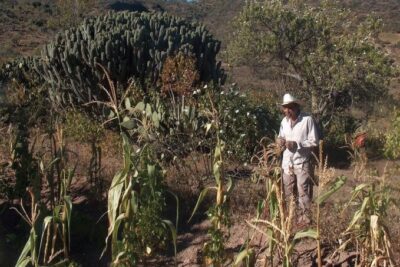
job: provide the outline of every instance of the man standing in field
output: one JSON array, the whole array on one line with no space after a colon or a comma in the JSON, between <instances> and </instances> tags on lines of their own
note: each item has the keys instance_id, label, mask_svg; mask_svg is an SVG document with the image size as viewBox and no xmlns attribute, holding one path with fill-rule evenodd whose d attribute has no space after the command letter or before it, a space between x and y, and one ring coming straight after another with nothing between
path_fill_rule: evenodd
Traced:
<instances>
[{"instance_id":1,"label":"man standing in field","mask_svg":"<svg viewBox=\"0 0 400 267\"><path fill-rule=\"evenodd\" d=\"M300 102L293 96L289 94L285 94L283 98L282 108L285 115L281 123L277 141L279 145L286 148L283 154L282 164L283 174L283 187L286 201L292 197L297 197L294 195L297 191L298 204L302 213L298 221L299 224L310 224L309 214L312 198L312 186L313 188L311 159L313 150L318 144L318 137L317 128L312 117L300 111Z\"/></svg>"}]
</instances>

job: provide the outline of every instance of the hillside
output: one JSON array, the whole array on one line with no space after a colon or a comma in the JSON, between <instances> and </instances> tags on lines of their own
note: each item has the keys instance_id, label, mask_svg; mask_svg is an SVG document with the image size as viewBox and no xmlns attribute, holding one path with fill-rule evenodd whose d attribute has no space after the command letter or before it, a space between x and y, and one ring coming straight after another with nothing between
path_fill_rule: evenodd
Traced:
<instances>
[{"instance_id":1,"label":"hillside","mask_svg":"<svg viewBox=\"0 0 400 267\"><path fill-rule=\"evenodd\" d=\"M79 22L85 16L95 16L113 10L148 11L165 12L189 19L203 22L207 27L222 43L222 48L226 47L232 31L231 19L241 10L244 2L240 0L202 0L190 3L184 1L140 0L127 0L123 1L107 0L90 0L88 5L82 7L78 10L73 9L61 12L61 8L65 10L63 6L57 6L57 2L48 0L43 1L23 0L1 0L0 21L1 25L0 32L0 64L19 56L26 56L38 54L42 46L55 35L57 31ZM352 10L357 17L363 17L372 14L382 17L385 33L381 35L384 44L395 59L399 60L400 48L400 32L400 2L393 0L376 1L346 0L339 0L341 5ZM242 87L257 89L273 86L265 78L265 74L260 70L256 71L246 66L239 66L234 68L227 68L234 78L231 82L236 82ZM225 61L223 49L219 56ZM320 1L308 0L311 4L316 4ZM398 92L396 83L394 83L394 92Z\"/></svg>"},{"instance_id":2,"label":"hillside","mask_svg":"<svg viewBox=\"0 0 400 267\"><path fill-rule=\"evenodd\" d=\"M1 0L0 21L1 26L0 33L0 40L2 44L0 51L0 62L21 55L28 55L36 53L39 48L43 44L65 25L59 25L65 15L57 9L56 1L46 0L42 1L26 0ZM123 1L107 0L98 1L90 0L90 6L85 7L85 16L92 16L112 10L149 11L162 11L190 19L194 19L203 22L225 45L228 40L231 29L230 21L240 10L243 5L244 1L240 0L202 0L188 4L184 1L140 0L127 0ZM393 0L376 1L348 0L339 0L341 5L352 10L356 15L362 17L371 14L382 18L385 31L395 33L400 31L400 2ZM308 0L315 5L319 1ZM74 22L78 22L79 18L74 17Z\"/></svg>"}]
</instances>

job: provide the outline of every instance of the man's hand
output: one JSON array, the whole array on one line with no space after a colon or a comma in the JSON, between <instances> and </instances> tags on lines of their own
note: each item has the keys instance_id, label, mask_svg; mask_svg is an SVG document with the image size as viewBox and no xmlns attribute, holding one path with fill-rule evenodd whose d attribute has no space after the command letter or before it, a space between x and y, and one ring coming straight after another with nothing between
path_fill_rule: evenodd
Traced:
<instances>
[{"instance_id":1,"label":"man's hand","mask_svg":"<svg viewBox=\"0 0 400 267\"><path fill-rule=\"evenodd\" d=\"M284 147L286 142L286 140L284 138L278 137L276 141L277 143L280 147Z\"/></svg>"},{"instance_id":2,"label":"man's hand","mask_svg":"<svg viewBox=\"0 0 400 267\"><path fill-rule=\"evenodd\" d=\"M297 143L293 141L286 141L286 147L290 152L295 153L297 149Z\"/></svg>"}]
</instances>

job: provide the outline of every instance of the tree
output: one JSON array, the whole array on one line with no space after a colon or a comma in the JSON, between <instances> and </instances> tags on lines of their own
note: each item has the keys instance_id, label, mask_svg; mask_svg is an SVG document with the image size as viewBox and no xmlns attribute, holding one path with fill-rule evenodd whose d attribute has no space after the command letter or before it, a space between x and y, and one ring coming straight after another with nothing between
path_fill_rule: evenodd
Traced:
<instances>
[{"instance_id":1,"label":"tree","mask_svg":"<svg viewBox=\"0 0 400 267\"><path fill-rule=\"evenodd\" d=\"M361 24L356 25L352 20L352 15L349 11L324 2L319 6L311 6L299 1L270 0L265 2L249 1L235 20L235 29L232 40L228 47L228 54L231 60L235 63L251 60L274 71L275 73L298 81L300 89L297 93L303 97L311 97L310 108L317 122L327 126L335 114L352 106L358 106L378 99L387 94L390 79L398 74L393 62L375 42L376 37L381 25L380 21L371 17L366 18Z\"/></svg>"}]
</instances>

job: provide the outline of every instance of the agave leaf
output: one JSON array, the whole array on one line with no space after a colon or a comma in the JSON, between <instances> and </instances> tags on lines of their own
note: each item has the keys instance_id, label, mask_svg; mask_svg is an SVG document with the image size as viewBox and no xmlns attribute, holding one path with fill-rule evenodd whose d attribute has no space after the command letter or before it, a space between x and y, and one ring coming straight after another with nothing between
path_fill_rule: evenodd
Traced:
<instances>
[{"instance_id":1,"label":"agave leaf","mask_svg":"<svg viewBox=\"0 0 400 267\"><path fill-rule=\"evenodd\" d=\"M204 198L208 192L210 190L215 189L213 190L218 190L217 187L207 187L203 189L200 194L194 209L188 221L190 222L192 218L197 210L199 206L204 199Z\"/></svg>"},{"instance_id":2,"label":"agave leaf","mask_svg":"<svg viewBox=\"0 0 400 267\"><path fill-rule=\"evenodd\" d=\"M347 177L342 175L342 176L337 177L333 183L331 185L327 191L320 195L318 197L316 200L317 204L319 204L319 205L326 201L330 196L341 188L345 183L347 179Z\"/></svg>"}]
</instances>

